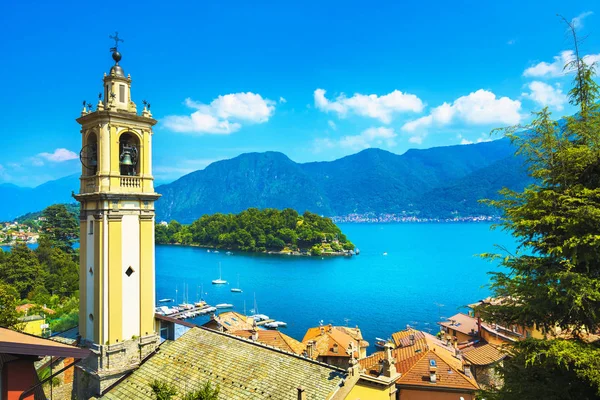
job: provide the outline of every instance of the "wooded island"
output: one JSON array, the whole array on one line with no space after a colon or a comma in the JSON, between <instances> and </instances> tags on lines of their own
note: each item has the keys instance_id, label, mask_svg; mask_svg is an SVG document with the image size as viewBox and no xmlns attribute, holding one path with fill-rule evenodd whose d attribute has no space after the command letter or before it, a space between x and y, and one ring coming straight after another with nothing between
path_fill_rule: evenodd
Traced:
<instances>
[{"instance_id":1,"label":"wooded island","mask_svg":"<svg viewBox=\"0 0 600 400\"><path fill-rule=\"evenodd\" d=\"M189 225L183 225L176 221L156 224L156 244L173 244L194 245L221 249L254 252L269 252L318 255L340 255L349 254L355 247L332 221L332 220L307 211L300 215L294 209L286 209L282 210L250 208L238 214L222 214L204 215Z\"/></svg>"}]
</instances>

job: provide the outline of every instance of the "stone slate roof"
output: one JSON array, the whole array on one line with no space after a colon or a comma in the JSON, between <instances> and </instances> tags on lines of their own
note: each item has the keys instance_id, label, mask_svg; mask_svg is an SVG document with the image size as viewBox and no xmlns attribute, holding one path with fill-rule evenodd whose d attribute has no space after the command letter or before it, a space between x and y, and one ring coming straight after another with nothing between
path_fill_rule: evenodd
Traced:
<instances>
[{"instance_id":1,"label":"stone slate roof","mask_svg":"<svg viewBox=\"0 0 600 400\"><path fill-rule=\"evenodd\" d=\"M337 391L346 375L342 370L238 337L201 328L193 328L177 340L164 343L156 354L151 357L129 376L112 388L103 398L108 399L154 399L149 383L157 379L176 385L180 395L198 388L207 381L220 386L220 398L233 400L242 399L297 399L297 387L303 386L308 399L327 399Z\"/></svg>"}]
</instances>

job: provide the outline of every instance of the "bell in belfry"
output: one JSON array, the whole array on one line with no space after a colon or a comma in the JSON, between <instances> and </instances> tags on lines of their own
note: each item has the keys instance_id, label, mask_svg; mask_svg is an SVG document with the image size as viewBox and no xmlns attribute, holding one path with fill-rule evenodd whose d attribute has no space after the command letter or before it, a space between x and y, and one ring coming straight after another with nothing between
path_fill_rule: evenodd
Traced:
<instances>
[{"instance_id":1,"label":"bell in belfry","mask_svg":"<svg viewBox=\"0 0 600 400\"><path fill-rule=\"evenodd\" d=\"M121 175L125 175L129 176L136 175L137 155L137 149L135 145L123 144L122 149L120 156L120 163Z\"/></svg>"},{"instance_id":2,"label":"bell in belfry","mask_svg":"<svg viewBox=\"0 0 600 400\"><path fill-rule=\"evenodd\" d=\"M131 166L133 165L133 161L132 160L131 155L128 151L124 151L121 156L121 164L125 166Z\"/></svg>"}]
</instances>

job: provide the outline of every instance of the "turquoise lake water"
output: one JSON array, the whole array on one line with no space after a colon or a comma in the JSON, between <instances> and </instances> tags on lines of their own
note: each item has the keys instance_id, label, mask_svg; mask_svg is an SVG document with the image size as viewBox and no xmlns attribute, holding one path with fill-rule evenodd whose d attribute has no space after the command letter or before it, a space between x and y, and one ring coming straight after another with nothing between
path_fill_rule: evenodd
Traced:
<instances>
[{"instance_id":1,"label":"turquoise lake water","mask_svg":"<svg viewBox=\"0 0 600 400\"><path fill-rule=\"evenodd\" d=\"M435 332L439 329L437 322L460 311L463 306L488 296L489 271L495 269L494 265L476 256L481 253L495 251L494 243L514 249L514 240L506 233L499 230L490 230L490 225L483 223L422 223L418 224L339 224L340 228L360 250L360 256L323 258L285 256L213 253L201 248L161 245L156 245L156 283L157 299L174 298L178 289L177 300L181 304L184 284L188 287L189 302L197 300L202 284L204 291L203 297L209 304L232 303L235 311L243 312L245 300L247 313L252 308L255 294L259 312L289 325L281 331L301 341L307 328L318 325L321 320L326 324L359 326L365 339L373 345L375 337L387 338L394 332L405 328L409 324L419 329ZM219 277L219 262L222 266L222 278L228 281L229 285L212 285L211 281ZM243 293L231 293L230 288L236 286L238 273ZM189 321L201 324L207 321L207 317L198 317Z\"/></svg>"}]
</instances>

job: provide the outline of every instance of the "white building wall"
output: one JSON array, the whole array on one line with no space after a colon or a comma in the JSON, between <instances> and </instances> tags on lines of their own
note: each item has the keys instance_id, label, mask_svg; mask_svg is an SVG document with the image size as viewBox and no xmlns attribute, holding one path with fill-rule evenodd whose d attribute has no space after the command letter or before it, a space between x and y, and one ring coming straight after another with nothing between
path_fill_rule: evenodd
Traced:
<instances>
[{"instance_id":1,"label":"white building wall","mask_svg":"<svg viewBox=\"0 0 600 400\"><path fill-rule=\"evenodd\" d=\"M140 263L140 224L138 215L124 215L122 219L122 291L123 307L122 311L123 319L122 323L124 340L130 339L133 335L140 336L139 328L140 326L140 287L139 283ZM126 272L130 266L134 272L128 277Z\"/></svg>"},{"instance_id":2,"label":"white building wall","mask_svg":"<svg viewBox=\"0 0 600 400\"><path fill-rule=\"evenodd\" d=\"M108 302L108 220L106 214L103 217L103 237L104 235L103 244L103 272L103 302L103 337L108 339L108 330L109 326L108 317L108 311L109 307ZM108 208L108 202L104 202L104 208Z\"/></svg>"},{"instance_id":3,"label":"white building wall","mask_svg":"<svg viewBox=\"0 0 600 400\"><path fill-rule=\"evenodd\" d=\"M87 314L85 317L86 339L93 342L94 338L93 336L94 331L93 327L95 320L97 324L101 317L100 315L94 315L94 300L95 296L94 289L94 275L99 272L94 269L94 252L95 232L90 235L90 225L94 220L94 216L90 215L87 217L86 230L87 239L86 242L86 270L85 274L86 292L85 307ZM90 321L89 314L93 315L94 321ZM90 268L92 268L92 274L88 273Z\"/></svg>"}]
</instances>

